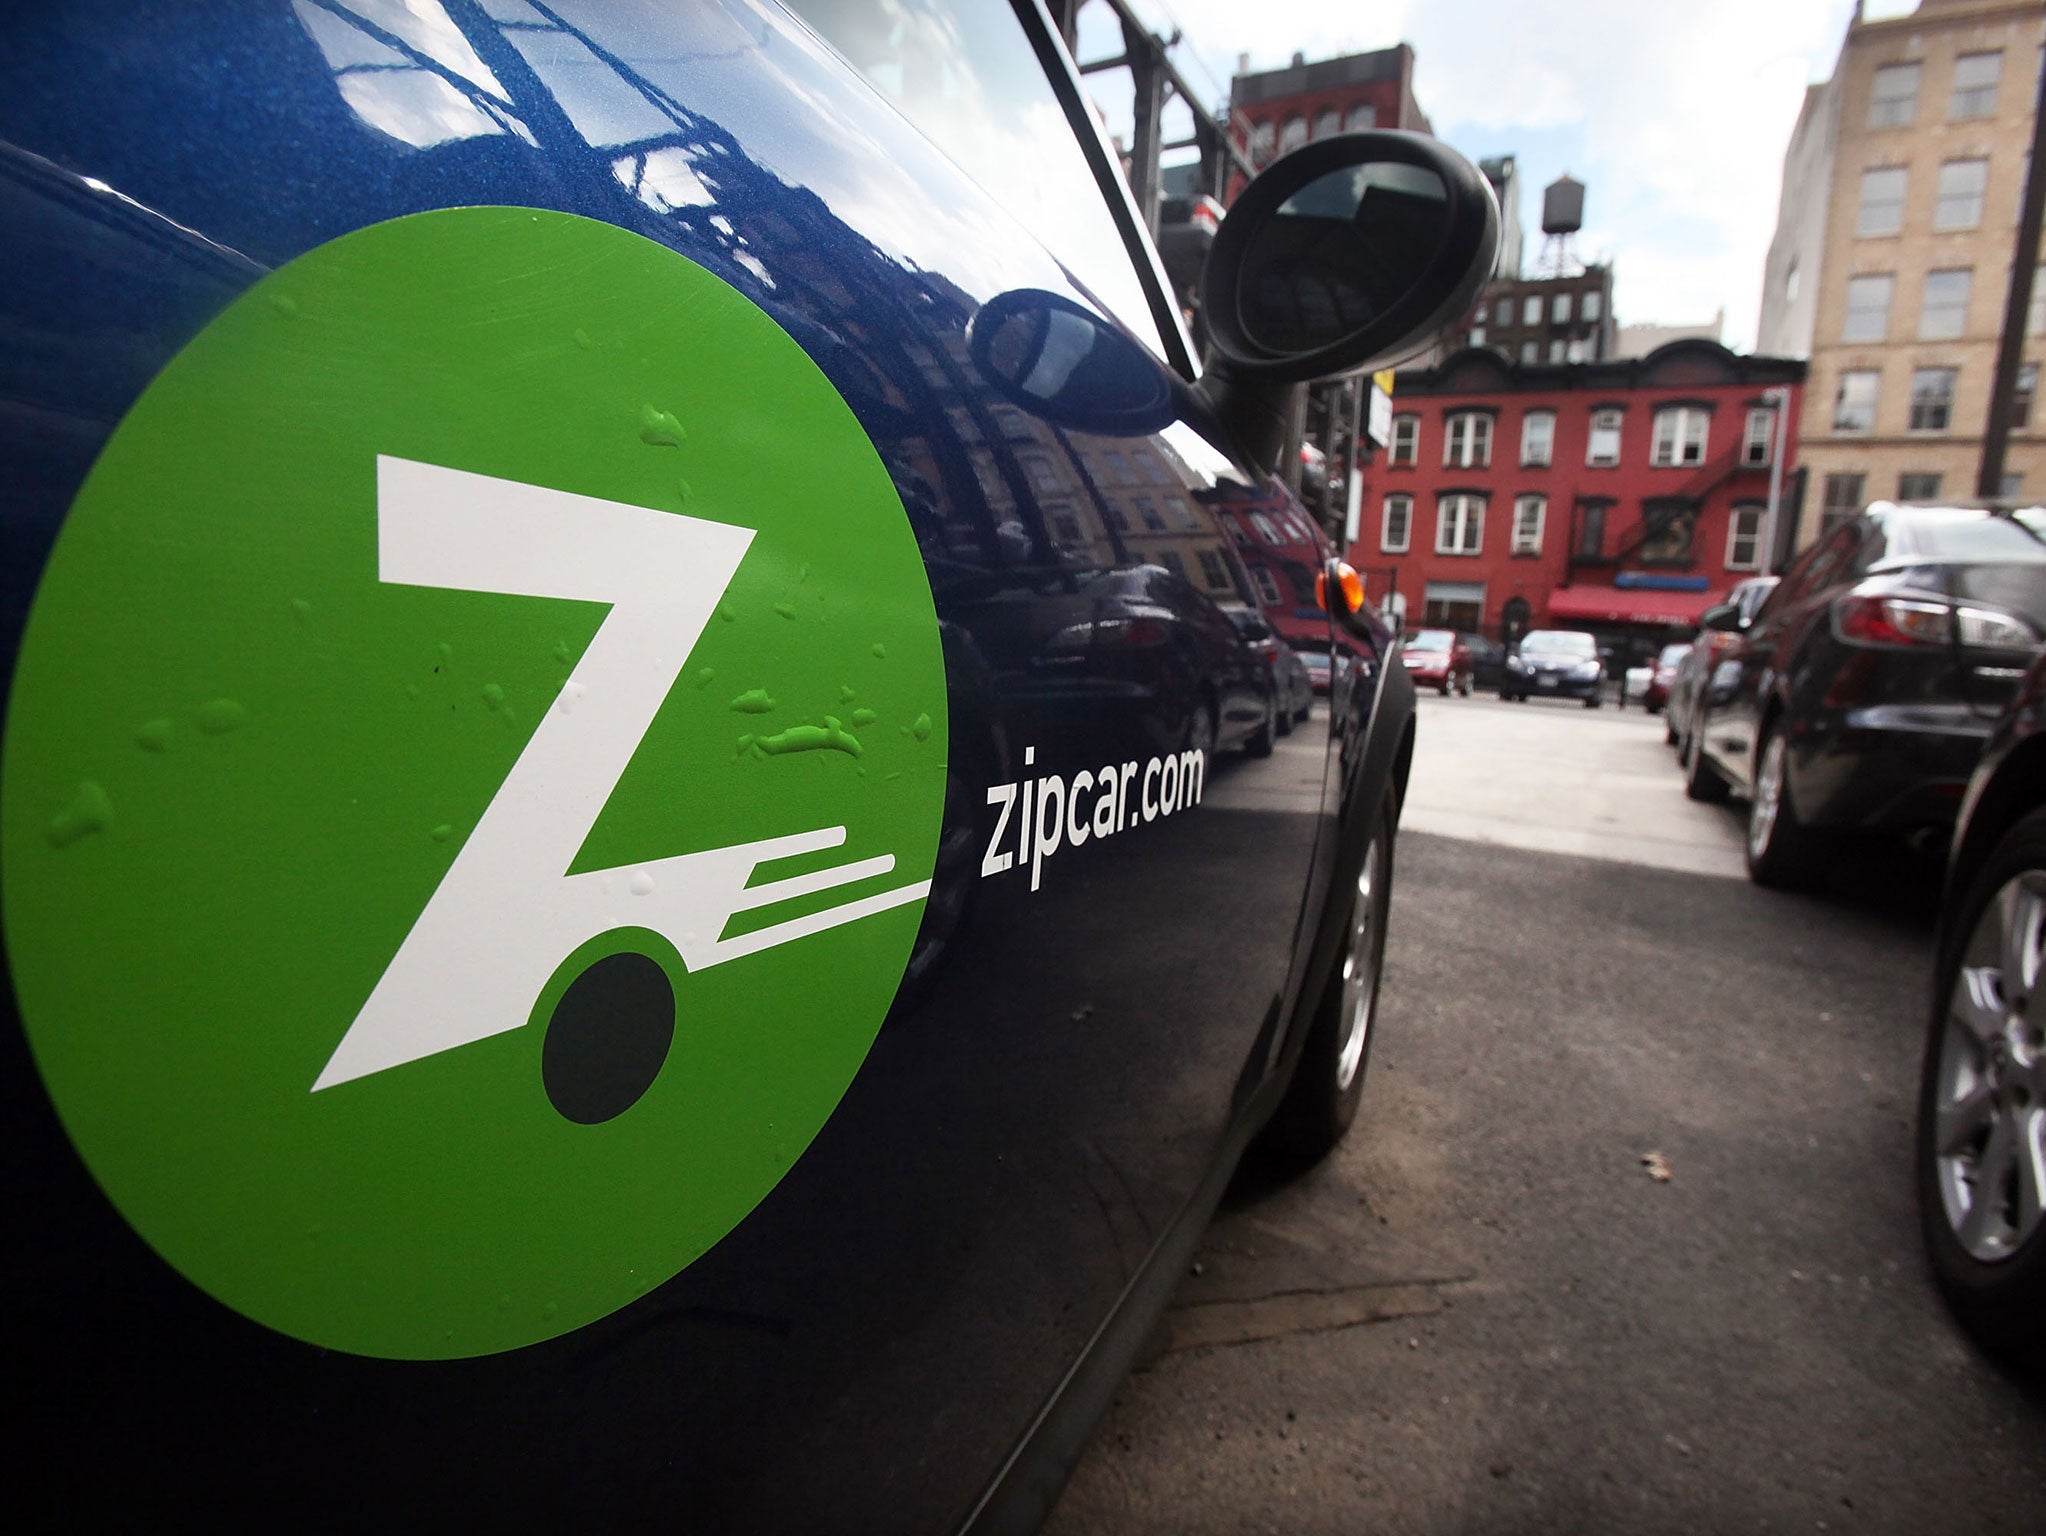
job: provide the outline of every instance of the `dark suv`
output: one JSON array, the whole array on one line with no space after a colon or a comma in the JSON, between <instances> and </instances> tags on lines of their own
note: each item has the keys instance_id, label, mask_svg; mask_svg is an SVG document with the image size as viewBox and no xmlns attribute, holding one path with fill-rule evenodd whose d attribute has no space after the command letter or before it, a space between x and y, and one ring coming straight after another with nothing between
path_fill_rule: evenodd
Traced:
<instances>
[{"instance_id":1,"label":"dark suv","mask_svg":"<svg viewBox=\"0 0 2046 1536\"><path fill-rule=\"evenodd\" d=\"M1741 640L1716 664L1685 757L1687 791L1698 800L1719 800L1731 790L1750 799L1746 862L1756 882L1796 887L1817 875L1825 831L1948 828L1989 730L2046 630L2046 509L1908 506L1880 502L1830 532L1794 561Z\"/></svg>"}]
</instances>

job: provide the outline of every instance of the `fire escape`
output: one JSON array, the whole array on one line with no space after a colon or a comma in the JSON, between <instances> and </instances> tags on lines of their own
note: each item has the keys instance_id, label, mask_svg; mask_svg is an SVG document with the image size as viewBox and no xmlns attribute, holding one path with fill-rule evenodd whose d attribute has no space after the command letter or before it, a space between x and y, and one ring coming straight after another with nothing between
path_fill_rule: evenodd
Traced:
<instances>
[{"instance_id":1,"label":"fire escape","mask_svg":"<svg viewBox=\"0 0 2046 1536\"><path fill-rule=\"evenodd\" d=\"M1723 484L1745 476L1757 476L1766 489L1769 467L1767 461L1751 462L1745 457L1747 444L1737 439L1729 448L1697 467L1692 476L1674 489L1643 498L1641 518L1608 550L1606 532L1601 521L1595 544L1587 532L1588 514L1595 509L1601 519L1615 501L1579 495L1574 505L1563 586L1573 585L1586 572L1610 581L1678 517L1688 514L1695 520L1702 511L1706 496ZM1695 548L1691 558L1682 563L1683 570L1696 564Z\"/></svg>"}]
</instances>

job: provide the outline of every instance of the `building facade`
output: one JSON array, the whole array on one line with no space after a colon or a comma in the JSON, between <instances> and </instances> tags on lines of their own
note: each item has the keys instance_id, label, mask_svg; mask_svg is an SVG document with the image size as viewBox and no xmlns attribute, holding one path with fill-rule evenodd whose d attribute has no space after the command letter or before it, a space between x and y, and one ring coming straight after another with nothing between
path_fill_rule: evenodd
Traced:
<instances>
[{"instance_id":1,"label":"building facade","mask_svg":"<svg viewBox=\"0 0 2046 1536\"><path fill-rule=\"evenodd\" d=\"M1614 355L1616 332L1612 309L1613 271L1610 265L1590 266L1566 275L1494 279L1485 286L1462 339L1470 346L1491 348L1522 365L1600 362Z\"/></svg>"},{"instance_id":2,"label":"building facade","mask_svg":"<svg viewBox=\"0 0 2046 1536\"><path fill-rule=\"evenodd\" d=\"M1413 86L1415 55L1407 44L1387 49L1311 62L1296 52L1288 66L1263 72L1236 74L1231 83L1231 124L1239 136L1238 147L1256 169L1312 140L1340 132L1377 128L1397 129L1432 135L1432 127L1415 98ZM1232 202L1243 182L1236 175L1225 200Z\"/></svg>"},{"instance_id":3,"label":"building facade","mask_svg":"<svg viewBox=\"0 0 2046 1536\"><path fill-rule=\"evenodd\" d=\"M1408 622L1477 631L1510 642L1534 627L1589 628L1633 655L1694 630L1698 616L1743 577L1763 571L1772 462L1780 423L1788 425L1778 530L1787 530L1795 484L1794 444L1803 396L1804 364L1794 360L1736 355L1714 342L1675 342L1644 359L1572 366L1520 366L1487 349L1467 349L1433 369L1398 373L1391 444L1367 470L1359 537L1348 551L1374 600L1404 609Z\"/></svg>"},{"instance_id":4,"label":"building facade","mask_svg":"<svg viewBox=\"0 0 2046 1536\"><path fill-rule=\"evenodd\" d=\"M1915 13L1893 19L1852 21L1830 81L1811 88L1786 153L1779 223L1766 265L1759 334L1763 348L1810 358L1810 389L1819 407L1806 417L1798 449L1813 486L1798 532L1800 544L1874 499L1972 499L1976 488L2026 170L2046 11L2036 0L1923 0ZM2046 348L2046 294L2036 286L2003 492L2046 495L2046 440L2031 401Z\"/></svg>"}]
</instances>

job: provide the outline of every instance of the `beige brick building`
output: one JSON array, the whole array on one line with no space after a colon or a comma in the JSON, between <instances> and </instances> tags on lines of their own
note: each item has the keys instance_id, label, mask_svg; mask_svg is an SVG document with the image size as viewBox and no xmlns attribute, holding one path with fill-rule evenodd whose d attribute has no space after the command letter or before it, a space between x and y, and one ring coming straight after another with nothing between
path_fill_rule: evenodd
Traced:
<instances>
[{"instance_id":1,"label":"beige brick building","mask_svg":"<svg viewBox=\"0 0 2046 1536\"><path fill-rule=\"evenodd\" d=\"M1968 498L1974 496L2029 151L2046 16L2040 0L1922 0L1914 14L1880 21L1853 19L1830 81L1811 87L1785 157L1779 218L1766 269L1757 351L1811 359L1798 458L1809 474L1796 543L1810 543L1826 519L1848 515L1874 499ZM2006 461L2006 490L2046 497L2046 413L2032 400L2046 345L2046 292L2034 292L2020 392L2021 410Z\"/></svg>"}]
</instances>

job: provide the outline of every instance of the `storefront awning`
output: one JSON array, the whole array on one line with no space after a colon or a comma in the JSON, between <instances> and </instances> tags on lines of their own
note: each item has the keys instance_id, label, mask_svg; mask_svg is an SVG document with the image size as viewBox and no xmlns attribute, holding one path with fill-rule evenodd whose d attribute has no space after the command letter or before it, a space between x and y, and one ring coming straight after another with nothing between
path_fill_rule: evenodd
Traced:
<instances>
[{"instance_id":1,"label":"storefront awning","mask_svg":"<svg viewBox=\"0 0 2046 1536\"><path fill-rule=\"evenodd\" d=\"M1709 591L1687 592L1633 589L1623 590L1603 585L1576 585L1554 588L1548 601L1548 621L1580 620L1695 627L1705 609L1723 600L1724 594Z\"/></svg>"}]
</instances>

